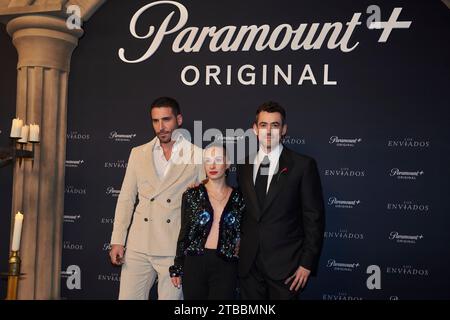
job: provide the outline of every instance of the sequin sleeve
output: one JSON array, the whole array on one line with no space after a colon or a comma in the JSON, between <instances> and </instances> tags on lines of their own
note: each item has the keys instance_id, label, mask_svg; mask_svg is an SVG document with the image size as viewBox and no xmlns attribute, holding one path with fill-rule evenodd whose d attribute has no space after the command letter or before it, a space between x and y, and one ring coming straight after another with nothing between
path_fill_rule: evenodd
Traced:
<instances>
[{"instance_id":1,"label":"sequin sleeve","mask_svg":"<svg viewBox=\"0 0 450 320\"><path fill-rule=\"evenodd\" d=\"M238 188L239 201L238 199L237 209L238 213L237 214L237 220L238 222L236 226L237 228L236 232L237 240L236 246L234 254L238 257L239 255L240 244L241 232L241 226L242 220L246 210L246 207L243 195L239 189Z\"/></svg>"},{"instance_id":2,"label":"sequin sleeve","mask_svg":"<svg viewBox=\"0 0 450 320\"><path fill-rule=\"evenodd\" d=\"M244 198L242 192L238 189L239 198L238 203L238 214L237 218L239 222L238 227L238 235L240 235L241 229L241 223L246 210L246 206Z\"/></svg>"},{"instance_id":3,"label":"sequin sleeve","mask_svg":"<svg viewBox=\"0 0 450 320\"><path fill-rule=\"evenodd\" d=\"M185 242L187 235L191 213L187 204L187 199L189 190L184 193L182 197L181 214L181 226L177 244L176 256L174 261L174 265L169 268L170 276L175 277L182 276L183 274L184 256Z\"/></svg>"}]
</instances>

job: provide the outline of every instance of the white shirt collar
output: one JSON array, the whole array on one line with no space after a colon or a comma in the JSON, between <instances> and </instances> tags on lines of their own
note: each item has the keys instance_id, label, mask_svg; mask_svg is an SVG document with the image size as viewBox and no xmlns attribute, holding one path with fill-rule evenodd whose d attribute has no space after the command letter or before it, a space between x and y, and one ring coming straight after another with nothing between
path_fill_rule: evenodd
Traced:
<instances>
[{"instance_id":1,"label":"white shirt collar","mask_svg":"<svg viewBox=\"0 0 450 320\"><path fill-rule=\"evenodd\" d=\"M271 164L274 164L278 162L280 156L283 149L283 146L280 142L276 147L271 149L271 151L267 154L263 149L261 146L259 149L257 156L256 162L259 164L263 160L266 155L268 156Z\"/></svg>"},{"instance_id":2,"label":"white shirt collar","mask_svg":"<svg viewBox=\"0 0 450 320\"><path fill-rule=\"evenodd\" d=\"M269 157L270 162L268 179L267 184L266 192L268 192L273 176L278 168L279 159L281 154L283 150L283 146L280 142L276 147L271 149L271 153L270 151L268 155L260 146L258 153L254 162L253 173L253 182L255 183L258 170L261 163L266 155Z\"/></svg>"},{"instance_id":3,"label":"white shirt collar","mask_svg":"<svg viewBox=\"0 0 450 320\"><path fill-rule=\"evenodd\" d=\"M177 151L179 144L183 142L184 140L184 136L180 133L173 133L172 138L173 140L174 138L175 142L172 149L172 153L175 151ZM161 144L159 139L160 138L156 137L156 142L154 146L154 149L157 150L162 150Z\"/></svg>"}]
</instances>

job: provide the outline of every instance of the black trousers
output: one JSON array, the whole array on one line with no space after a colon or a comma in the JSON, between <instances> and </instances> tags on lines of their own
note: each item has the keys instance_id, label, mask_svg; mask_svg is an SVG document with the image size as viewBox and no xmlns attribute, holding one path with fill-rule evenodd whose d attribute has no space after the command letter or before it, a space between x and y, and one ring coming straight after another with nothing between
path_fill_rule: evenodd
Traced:
<instances>
[{"instance_id":1,"label":"black trousers","mask_svg":"<svg viewBox=\"0 0 450 320\"><path fill-rule=\"evenodd\" d=\"M236 298L237 274L237 261L226 261L217 255L215 249L205 249L205 254L197 256L186 256L183 269L184 273L182 280L182 287L185 300L231 300Z\"/></svg>"},{"instance_id":2,"label":"black trousers","mask_svg":"<svg viewBox=\"0 0 450 320\"><path fill-rule=\"evenodd\" d=\"M264 265L264 260L259 251L248 274L244 277L239 277L240 285L241 300L297 300L299 296L299 291L290 291L289 289L292 282L286 284L284 283L286 279L278 280L272 280L267 274Z\"/></svg>"}]
</instances>

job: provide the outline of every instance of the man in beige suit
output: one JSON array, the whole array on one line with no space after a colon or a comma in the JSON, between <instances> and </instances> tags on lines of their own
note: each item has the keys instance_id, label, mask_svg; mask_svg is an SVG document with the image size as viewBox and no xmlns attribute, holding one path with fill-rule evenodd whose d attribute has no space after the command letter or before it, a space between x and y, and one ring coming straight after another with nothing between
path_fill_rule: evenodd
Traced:
<instances>
[{"instance_id":1,"label":"man in beige suit","mask_svg":"<svg viewBox=\"0 0 450 320\"><path fill-rule=\"evenodd\" d=\"M158 299L182 300L182 290L172 285L168 269L174 260L181 219L181 197L187 187L204 179L205 175L201 160L202 149L192 144L175 130L182 125L182 117L178 103L173 98L163 97L155 100L151 106L151 118L156 137L149 143L133 148L130 155L126 172L117 204L111 242L110 258L113 264L122 266L119 299L148 300L149 292L157 277L158 280ZM135 208L135 204L137 195L139 201Z\"/></svg>"}]
</instances>

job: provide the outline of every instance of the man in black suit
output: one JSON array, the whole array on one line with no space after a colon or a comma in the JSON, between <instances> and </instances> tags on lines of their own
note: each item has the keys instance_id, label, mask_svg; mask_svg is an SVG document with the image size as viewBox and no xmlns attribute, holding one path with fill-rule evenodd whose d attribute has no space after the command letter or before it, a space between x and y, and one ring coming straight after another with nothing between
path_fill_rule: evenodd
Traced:
<instances>
[{"instance_id":1,"label":"man in black suit","mask_svg":"<svg viewBox=\"0 0 450 320\"><path fill-rule=\"evenodd\" d=\"M321 184L315 160L310 157L296 153L280 143L287 130L285 109L275 102L267 102L258 108L253 128L259 140L259 150L257 154L247 158L245 164L237 165L238 183L244 197L247 208L241 227L239 273L242 299L297 299L300 288L304 287L311 272L316 268L322 245L324 230L324 208Z\"/></svg>"}]
</instances>

